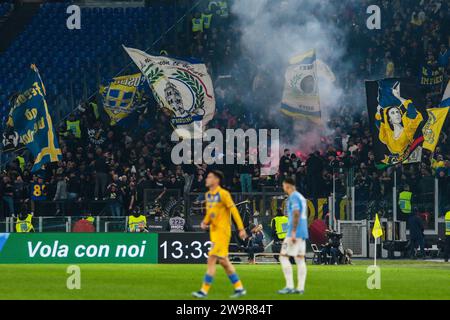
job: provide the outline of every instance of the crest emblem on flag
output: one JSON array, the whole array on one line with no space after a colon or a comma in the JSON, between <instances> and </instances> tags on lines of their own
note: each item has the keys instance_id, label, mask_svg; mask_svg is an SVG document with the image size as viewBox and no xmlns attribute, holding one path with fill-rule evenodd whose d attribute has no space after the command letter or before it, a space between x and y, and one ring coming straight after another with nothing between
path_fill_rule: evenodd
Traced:
<instances>
[{"instance_id":1,"label":"crest emblem on flag","mask_svg":"<svg viewBox=\"0 0 450 320\"><path fill-rule=\"evenodd\" d=\"M127 117L135 110L134 106L136 98L140 93L140 91L143 87L144 77L139 73L137 74L115 77L105 86L101 86L99 91L103 98L103 104L105 111L109 116L112 124L115 124Z\"/></svg>"},{"instance_id":2,"label":"crest emblem on flag","mask_svg":"<svg viewBox=\"0 0 450 320\"><path fill-rule=\"evenodd\" d=\"M310 120L319 124L321 119L321 114L319 90L319 77L326 81L333 82L337 79L329 67L323 61L316 59L316 54L315 50L309 50L308 52L292 57L286 70L285 75L285 82L281 107L281 112L291 117Z\"/></svg>"}]
</instances>

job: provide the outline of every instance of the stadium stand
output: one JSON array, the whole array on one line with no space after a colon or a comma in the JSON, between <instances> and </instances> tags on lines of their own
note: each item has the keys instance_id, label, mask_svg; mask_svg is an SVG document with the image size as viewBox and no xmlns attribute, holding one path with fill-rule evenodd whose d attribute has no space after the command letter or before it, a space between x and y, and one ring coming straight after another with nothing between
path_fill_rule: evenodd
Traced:
<instances>
[{"instance_id":1,"label":"stadium stand","mask_svg":"<svg viewBox=\"0 0 450 320\"><path fill-rule=\"evenodd\" d=\"M8 14L9 14L13 7L11 3L0 3L0 18L2 18Z\"/></svg>"},{"instance_id":2,"label":"stadium stand","mask_svg":"<svg viewBox=\"0 0 450 320\"><path fill-rule=\"evenodd\" d=\"M34 63L39 67L44 81L49 91L49 104L55 104L57 96L70 97L75 97L77 105L81 100L96 91L100 82L117 74L128 62L122 51L121 45L147 48L151 45L152 35L158 35L162 33L161 27L173 24L177 18L174 8L169 6L157 7L150 7L82 8L83 30L69 30L66 26L66 13L67 3L44 3L23 32L19 34L8 48L0 57L0 69L4 70L5 75L0 82L1 93L0 102L3 107L7 106L7 92L13 93L24 79L17 74L25 74L30 64ZM70 111L64 103L59 105L58 112L64 116ZM8 110L2 109L3 118Z\"/></svg>"}]
</instances>

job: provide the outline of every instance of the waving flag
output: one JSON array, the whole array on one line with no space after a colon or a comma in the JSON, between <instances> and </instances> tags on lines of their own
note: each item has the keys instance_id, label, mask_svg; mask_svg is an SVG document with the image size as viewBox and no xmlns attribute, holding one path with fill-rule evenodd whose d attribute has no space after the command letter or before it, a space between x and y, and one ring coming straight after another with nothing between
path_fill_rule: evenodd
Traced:
<instances>
[{"instance_id":1,"label":"waving flag","mask_svg":"<svg viewBox=\"0 0 450 320\"><path fill-rule=\"evenodd\" d=\"M422 150L426 149L433 152L439 140L441 130L447 116L449 108L443 104L436 108L426 108L424 98L417 86L409 83L405 80L399 79L386 79L366 82L367 105L374 142L375 159L378 167L382 168L399 163L407 163L420 162L422 158Z\"/></svg>"},{"instance_id":2,"label":"waving flag","mask_svg":"<svg viewBox=\"0 0 450 320\"><path fill-rule=\"evenodd\" d=\"M433 108L428 110L429 120L425 126L423 131L425 140L422 147L433 151L436 147L439 140L439 135L442 128L447 117L449 111L450 103L450 81L445 91L441 102L438 108Z\"/></svg>"},{"instance_id":3,"label":"waving flag","mask_svg":"<svg viewBox=\"0 0 450 320\"><path fill-rule=\"evenodd\" d=\"M104 86L101 86L99 91L103 98L103 104L105 112L109 115L112 126L130 115L135 109L135 104L141 89L143 88L145 78L139 73L137 74L115 77Z\"/></svg>"},{"instance_id":4,"label":"waving flag","mask_svg":"<svg viewBox=\"0 0 450 320\"><path fill-rule=\"evenodd\" d=\"M450 81L449 81L443 95L442 101L440 105L440 107L449 107L450 105Z\"/></svg>"},{"instance_id":5,"label":"waving flag","mask_svg":"<svg viewBox=\"0 0 450 320\"><path fill-rule=\"evenodd\" d=\"M318 87L316 56L315 50L311 50L303 54L294 57L289 61L289 65L285 74L285 83L281 107L281 112L287 115L298 118L303 118L319 122L321 117L319 92Z\"/></svg>"},{"instance_id":6,"label":"waving flag","mask_svg":"<svg viewBox=\"0 0 450 320\"><path fill-rule=\"evenodd\" d=\"M196 61L189 60L189 61L175 59L164 56L153 56L139 50L123 47L147 79L154 96L160 107L170 112L171 116L171 123L179 136L187 138L198 138L202 137L202 131L208 122L213 118L215 110L215 101L212 82L205 65Z\"/></svg>"},{"instance_id":7,"label":"waving flag","mask_svg":"<svg viewBox=\"0 0 450 320\"><path fill-rule=\"evenodd\" d=\"M376 216L373 229L372 230L372 234L375 239L376 239L382 236L383 235L383 231L381 225L378 215L377 213Z\"/></svg>"},{"instance_id":8,"label":"waving flag","mask_svg":"<svg viewBox=\"0 0 450 320\"><path fill-rule=\"evenodd\" d=\"M14 101L9 114L8 123L18 134L21 143L25 144L35 158L35 161L32 170L34 172L40 170L43 165L50 162L56 162L62 159L61 151L58 145L58 141L53 126L51 117L49 113L47 103L45 99L46 91L36 66L32 65L30 74L24 83L20 92Z\"/></svg>"}]
</instances>

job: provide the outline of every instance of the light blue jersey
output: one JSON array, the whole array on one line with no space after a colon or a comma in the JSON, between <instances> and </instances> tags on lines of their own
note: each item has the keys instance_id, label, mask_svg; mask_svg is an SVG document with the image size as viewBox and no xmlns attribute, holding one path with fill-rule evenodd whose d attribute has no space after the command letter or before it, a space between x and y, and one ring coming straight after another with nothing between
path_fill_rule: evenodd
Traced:
<instances>
[{"instance_id":1,"label":"light blue jersey","mask_svg":"<svg viewBox=\"0 0 450 320\"><path fill-rule=\"evenodd\" d=\"M296 237L306 240L309 237L308 232L308 219L307 210L308 208L306 199L297 191L295 191L288 197L286 206L288 218L288 229L287 238L292 234L293 224L293 213L295 210L299 210L300 216L299 222L297 226L296 233Z\"/></svg>"}]
</instances>

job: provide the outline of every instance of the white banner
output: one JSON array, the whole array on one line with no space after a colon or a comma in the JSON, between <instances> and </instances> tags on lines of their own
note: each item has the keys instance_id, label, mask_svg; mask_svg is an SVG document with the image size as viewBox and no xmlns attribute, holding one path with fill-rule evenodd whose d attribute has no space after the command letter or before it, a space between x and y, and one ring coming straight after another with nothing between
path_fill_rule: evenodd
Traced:
<instances>
[{"instance_id":1,"label":"white banner","mask_svg":"<svg viewBox=\"0 0 450 320\"><path fill-rule=\"evenodd\" d=\"M281 107L281 111L287 115L298 118L303 118L315 121L320 121L321 116L317 74L316 55L314 50L310 50L310 51L292 58L289 62L285 75L285 83Z\"/></svg>"},{"instance_id":2,"label":"white banner","mask_svg":"<svg viewBox=\"0 0 450 320\"><path fill-rule=\"evenodd\" d=\"M211 79L204 64L193 61L178 60L164 56L153 56L136 49L123 47L141 71L146 77L154 95L161 108L167 109L171 114L171 122L177 133L180 137L187 138L201 138L206 125L214 116L215 110L215 101L213 87Z\"/></svg>"}]
</instances>

